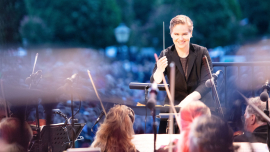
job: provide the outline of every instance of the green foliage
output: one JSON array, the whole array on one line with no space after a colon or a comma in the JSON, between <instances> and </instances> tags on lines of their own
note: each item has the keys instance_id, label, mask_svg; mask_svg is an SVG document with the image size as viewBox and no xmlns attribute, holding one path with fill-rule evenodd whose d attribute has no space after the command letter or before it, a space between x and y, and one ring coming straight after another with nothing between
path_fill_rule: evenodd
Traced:
<instances>
[{"instance_id":1,"label":"green foliage","mask_svg":"<svg viewBox=\"0 0 270 152\"><path fill-rule=\"evenodd\" d=\"M243 11L243 16L248 18L250 23L256 26L258 30L258 34L265 34L268 30L270 23L270 1L268 0L239 0L240 3Z\"/></svg>"},{"instance_id":2,"label":"green foliage","mask_svg":"<svg viewBox=\"0 0 270 152\"><path fill-rule=\"evenodd\" d=\"M133 10L135 14L135 19L140 21L141 25L144 25L148 20L150 13L152 12L155 0L133 0Z\"/></svg>"},{"instance_id":3,"label":"green foliage","mask_svg":"<svg viewBox=\"0 0 270 152\"><path fill-rule=\"evenodd\" d=\"M107 46L115 43L114 32L114 28L117 27L121 20L120 16L120 12L119 8L114 0L88 0L72 1L68 0L46 1L39 1L38 3L34 0L25 0L29 11L30 15L36 15L41 18L47 27L51 30L53 37L53 42L62 43L77 44L81 44L103 48ZM50 41L49 39L46 41Z\"/></svg>"},{"instance_id":4,"label":"green foliage","mask_svg":"<svg viewBox=\"0 0 270 152\"><path fill-rule=\"evenodd\" d=\"M121 11L121 18L122 22L126 24L127 26L131 26L134 20L134 16L135 16L133 9L132 1L126 0L116 0L117 4L119 7Z\"/></svg>"},{"instance_id":5,"label":"green foliage","mask_svg":"<svg viewBox=\"0 0 270 152\"><path fill-rule=\"evenodd\" d=\"M227 2L223 0L206 0L202 1L198 0L191 2L187 0L183 0L181 4L183 5L183 13L190 17L194 23L193 42L208 47L224 46L230 44L237 42L237 28L238 24L235 19L234 13L232 11L229 7ZM189 11L193 9L195 11Z\"/></svg>"},{"instance_id":6,"label":"green foliage","mask_svg":"<svg viewBox=\"0 0 270 152\"><path fill-rule=\"evenodd\" d=\"M163 22L165 22L165 33L166 47L173 44L169 32L169 23L172 18L180 14L184 14L190 17L194 23L194 28L192 42L208 47L222 46L242 42L250 38L265 34L270 31L270 1L260 0L203 0L138 0L79 0L75 1L65 0L45 0L41 1L31 0L0 0L0 43L20 43L22 38L26 39L30 44L53 43L59 44L84 45L99 48L103 48L108 46L117 44L114 34L114 29L123 21L131 30L129 44L141 47L155 47L160 50L163 48ZM244 18L248 18L250 24L246 25L240 27L239 21Z\"/></svg>"},{"instance_id":7,"label":"green foliage","mask_svg":"<svg viewBox=\"0 0 270 152\"><path fill-rule=\"evenodd\" d=\"M25 16L23 20L22 19L20 29L20 33L22 37L22 38L26 39L28 43L33 44L40 44L46 42L46 41L49 42L52 40L52 33L51 31L40 18L36 17L31 17Z\"/></svg>"},{"instance_id":8,"label":"green foliage","mask_svg":"<svg viewBox=\"0 0 270 152\"><path fill-rule=\"evenodd\" d=\"M197 0L193 0L192 2L188 0L163 0L164 3L157 7L151 14L151 19L149 19L147 24L148 26L144 32L141 32L144 34L150 31L146 40L148 46L151 45L151 40L154 38L158 38L158 43L156 48L161 49L162 47L162 25L165 20L165 33L166 47L172 44L171 38L169 32L169 24L171 19L177 15L183 14L189 16L193 20L194 24L193 38L191 39L192 43L196 43L208 47L212 47L228 45L234 43L238 42L239 35L237 31L239 28L238 23L238 19L241 15L239 5L234 0L230 0L231 4L226 1L220 0L203 0L205 1Z\"/></svg>"},{"instance_id":9,"label":"green foliage","mask_svg":"<svg viewBox=\"0 0 270 152\"><path fill-rule=\"evenodd\" d=\"M0 44L15 43L21 42L20 41L19 29L20 21L25 13L25 6L23 1L21 0L1 0L0 3Z\"/></svg>"}]
</instances>

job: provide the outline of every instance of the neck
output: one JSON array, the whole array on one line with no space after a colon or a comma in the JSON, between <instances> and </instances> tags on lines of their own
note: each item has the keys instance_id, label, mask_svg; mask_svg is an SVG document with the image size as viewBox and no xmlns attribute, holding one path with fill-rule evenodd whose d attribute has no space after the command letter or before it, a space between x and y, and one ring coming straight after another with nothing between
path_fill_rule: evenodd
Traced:
<instances>
[{"instance_id":1,"label":"neck","mask_svg":"<svg viewBox=\"0 0 270 152\"><path fill-rule=\"evenodd\" d=\"M260 123L256 123L252 128L252 132L254 132L255 129L259 127L267 124L268 123L261 122Z\"/></svg>"},{"instance_id":2,"label":"neck","mask_svg":"<svg viewBox=\"0 0 270 152\"><path fill-rule=\"evenodd\" d=\"M189 45L184 48L177 48L176 46L176 50L179 56L180 57L185 58L189 55L189 51L190 45Z\"/></svg>"}]
</instances>

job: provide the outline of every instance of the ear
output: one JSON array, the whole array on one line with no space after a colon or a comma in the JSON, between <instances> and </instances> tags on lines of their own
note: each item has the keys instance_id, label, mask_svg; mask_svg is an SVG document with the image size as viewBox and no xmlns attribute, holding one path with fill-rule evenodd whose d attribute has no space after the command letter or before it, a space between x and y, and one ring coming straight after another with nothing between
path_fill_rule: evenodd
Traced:
<instances>
[{"instance_id":1,"label":"ear","mask_svg":"<svg viewBox=\"0 0 270 152\"><path fill-rule=\"evenodd\" d=\"M192 33L193 35L193 31L190 32L191 36L190 38L194 37L193 36Z\"/></svg>"},{"instance_id":2,"label":"ear","mask_svg":"<svg viewBox=\"0 0 270 152\"><path fill-rule=\"evenodd\" d=\"M254 125L256 122L256 116L252 114L251 117L251 125Z\"/></svg>"}]
</instances>

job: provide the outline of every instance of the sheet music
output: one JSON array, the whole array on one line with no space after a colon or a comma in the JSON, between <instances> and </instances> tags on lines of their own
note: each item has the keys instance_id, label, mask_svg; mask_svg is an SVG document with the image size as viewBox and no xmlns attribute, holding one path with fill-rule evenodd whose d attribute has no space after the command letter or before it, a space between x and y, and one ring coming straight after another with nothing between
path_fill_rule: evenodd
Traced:
<instances>
[{"instance_id":1,"label":"sheet music","mask_svg":"<svg viewBox=\"0 0 270 152\"><path fill-rule=\"evenodd\" d=\"M154 144L154 134L141 134L137 135L134 135L134 139L132 141L136 148L138 150L141 152L150 152L155 150L153 150ZM170 140L170 135L168 134L157 134L156 148L158 149L163 145L168 145ZM237 152L252 152L250 148L250 147L249 143L241 142L236 142L232 144L235 146L240 146L238 150L234 151ZM268 152L268 148L266 144L262 143L251 143L252 146L254 150L254 152ZM172 134L171 138L172 142L173 140L180 137L180 134Z\"/></svg>"},{"instance_id":2,"label":"sheet music","mask_svg":"<svg viewBox=\"0 0 270 152\"><path fill-rule=\"evenodd\" d=\"M255 152L268 152L268 149L267 144L261 143L256 143L240 142L234 142L233 145L236 146L240 146L240 148L234 152L252 152L252 151L250 147L250 143L252 147L253 147L254 151Z\"/></svg>"},{"instance_id":3,"label":"sheet music","mask_svg":"<svg viewBox=\"0 0 270 152\"><path fill-rule=\"evenodd\" d=\"M137 135L134 135L134 139L132 141L138 151L139 150L141 152L149 152L154 151L154 134L141 134ZM170 141L170 136L167 134L157 134L156 149L158 149L163 145L168 145ZM173 142L173 140L180 137L180 134L172 134L171 138Z\"/></svg>"}]
</instances>

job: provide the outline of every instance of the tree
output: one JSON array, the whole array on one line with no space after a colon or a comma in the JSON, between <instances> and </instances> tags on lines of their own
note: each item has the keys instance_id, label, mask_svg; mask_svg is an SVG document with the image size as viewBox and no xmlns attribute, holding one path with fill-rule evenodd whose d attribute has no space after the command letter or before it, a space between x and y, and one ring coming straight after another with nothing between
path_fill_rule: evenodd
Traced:
<instances>
[{"instance_id":1,"label":"tree","mask_svg":"<svg viewBox=\"0 0 270 152\"><path fill-rule=\"evenodd\" d=\"M119 8L114 0L85 0L75 1L65 0L49 1L45 1L25 0L27 5L27 9L30 16L35 16L41 18L46 26L49 28L53 36L52 41L58 43L81 44L90 46L99 47L103 48L107 46L115 43L114 32L114 28L118 26L121 21L121 16Z\"/></svg>"},{"instance_id":2,"label":"tree","mask_svg":"<svg viewBox=\"0 0 270 152\"><path fill-rule=\"evenodd\" d=\"M1 0L0 3L0 44L14 43L18 43L21 42L19 31L20 22L23 17L25 14L26 13L25 8L24 2L21 0Z\"/></svg>"},{"instance_id":3,"label":"tree","mask_svg":"<svg viewBox=\"0 0 270 152\"><path fill-rule=\"evenodd\" d=\"M261 35L266 33L268 30L270 23L269 24L270 20L270 1L260 0L255 0L257 1L251 0L239 0L243 13L244 18L248 18L250 23L256 26L259 34Z\"/></svg>"},{"instance_id":4,"label":"tree","mask_svg":"<svg viewBox=\"0 0 270 152\"><path fill-rule=\"evenodd\" d=\"M205 1L196 0L191 2L187 0L183 0L178 2L176 6L182 6L183 12L192 19L194 23L193 42L210 48L218 46L223 46L231 44L236 43L238 39L237 33L238 25L238 21L235 16L233 11L230 8L227 1L219 0L203 0Z\"/></svg>"}]
</instances>

